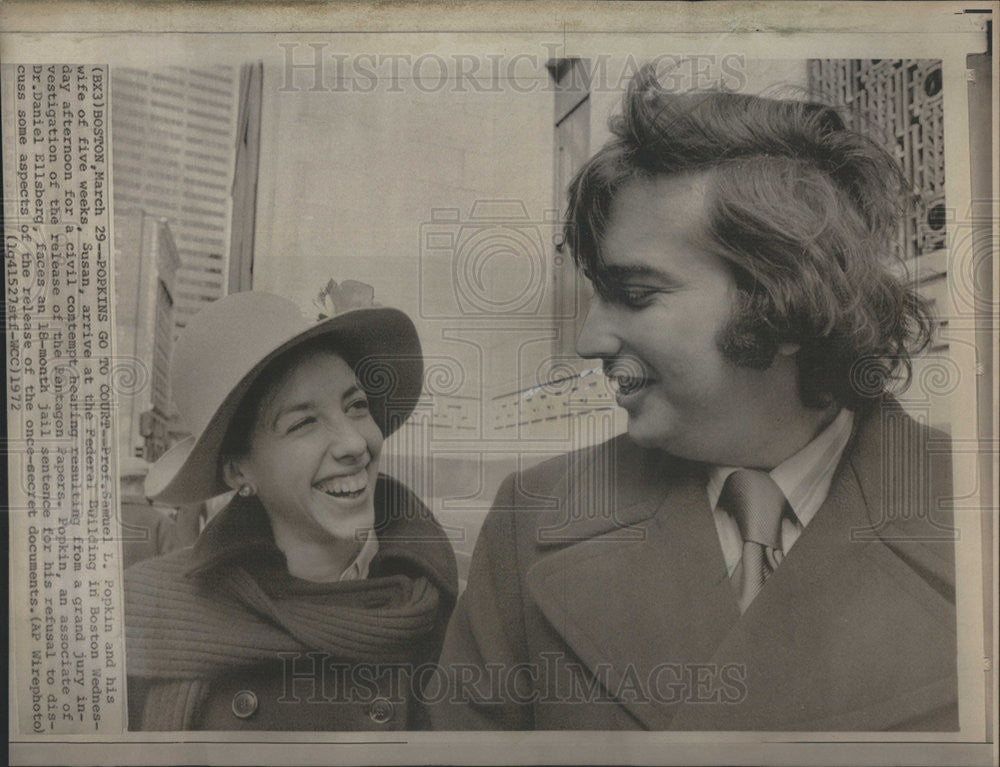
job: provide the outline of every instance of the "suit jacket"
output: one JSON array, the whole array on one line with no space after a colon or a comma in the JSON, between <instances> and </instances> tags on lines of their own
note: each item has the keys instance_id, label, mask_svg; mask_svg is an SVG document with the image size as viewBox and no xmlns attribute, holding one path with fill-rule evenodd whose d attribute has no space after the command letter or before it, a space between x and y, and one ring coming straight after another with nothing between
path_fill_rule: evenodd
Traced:
<instances>
[{"instance_id":1,"label":"suit jacket","mask_svg":"<svg viewBox=\"0 0 1000 767\"><path fill-rule=\"evenodd\" d=\"M957 730L956 630L949 443L945 437L917 424L889 397L858 419L825 502L745 613L740 615L705 492L706 467L636 447L626 436L555 459L505 480L477 541L468 585L451 620L441 660L451 693L430 711L437 729L608 729L876 731L880 730Z\"/></svg>"}]
</instances>

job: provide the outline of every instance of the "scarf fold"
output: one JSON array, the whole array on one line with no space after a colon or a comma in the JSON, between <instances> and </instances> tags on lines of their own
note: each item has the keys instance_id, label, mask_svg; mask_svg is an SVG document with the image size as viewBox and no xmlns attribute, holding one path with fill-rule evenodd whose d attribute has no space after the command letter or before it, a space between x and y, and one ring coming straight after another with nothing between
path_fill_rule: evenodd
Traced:
<instances>
[{"instance_id":1,"label":"scarf fold","mask_svg":"<svg viewBox=\"0 0 1000 767\"><path fill-rule=\"evenodd\" d=\"M126 607L132 617L127 631L129 676L164 678L198 678L276 658L279 652L320 651L348 661L389 662L408 660L412 645L432 629L438 606L438 592L425 577L411 579L400 575L330 585L342 587L333 593L285 594L279 600L268 594L243 566L225 570L208 590L170 570L168 560L156 568L147 568L135 575Z\"/></svg>"}]
</instances>

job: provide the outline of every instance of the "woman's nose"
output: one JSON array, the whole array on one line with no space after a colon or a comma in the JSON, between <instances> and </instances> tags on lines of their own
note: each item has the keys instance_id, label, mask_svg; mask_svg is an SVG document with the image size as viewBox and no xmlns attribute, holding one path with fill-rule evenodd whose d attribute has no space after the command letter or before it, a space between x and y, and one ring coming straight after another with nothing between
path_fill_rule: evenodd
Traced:
<instances>
[{"instance_id":1,"label":"woman's nose","mask_svg":"<svg viewBox=\"0 0 1000 767\"><path fill-rule=\"evenodd\" d=\"M368 449L368 443L364 436L347 418L331 425L329 453L340 462L350 463L360 460L366 453Z\"/></svg>"},{"instance_id":2,"label":"woman's nose","mask_svg":"<svg viewBox=\"0 0 1000 767\"><path fill-rule=\"evenodd\" d=\"M586 319L578 337L576 341L576 350L578 355L585 358L602 358L613 357L619 352L621 344L615 324L613 308L609 306L598 295L594 295L591 299Z\"/></svg>"}]
</instances>

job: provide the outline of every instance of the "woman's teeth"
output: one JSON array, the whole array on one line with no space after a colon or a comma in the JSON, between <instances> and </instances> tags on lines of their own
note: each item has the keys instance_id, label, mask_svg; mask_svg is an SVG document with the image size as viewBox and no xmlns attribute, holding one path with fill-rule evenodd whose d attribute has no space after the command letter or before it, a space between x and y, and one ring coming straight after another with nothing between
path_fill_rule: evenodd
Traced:
<instances>
[{"instance_id":1,"label":"woman's teeth","mask_svg":"<svg viewBox=\"0 0 1000 767\"><path fill-rule=\"evenodd\" d=\"M328 478L314 485L315 489L334 497L355 497L359 495L367 488L368 482L367 473L363 471L352 475Z\"/></svg>"}]
</instances>

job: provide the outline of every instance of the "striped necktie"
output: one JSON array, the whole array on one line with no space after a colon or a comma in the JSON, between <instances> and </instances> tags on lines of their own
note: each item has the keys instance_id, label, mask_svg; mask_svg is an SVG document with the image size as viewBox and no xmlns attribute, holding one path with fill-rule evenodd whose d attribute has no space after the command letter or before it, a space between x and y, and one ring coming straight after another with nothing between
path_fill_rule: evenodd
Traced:
<instances>
[{"instance_id":1,"label":"striped necktie","mask_svg":"<svg viewBox=\"0 0 1000 767\"><path fill-rule=\"evenodd\" d=\"M731 575L730 579L736 593L741 612L745 612L769 576L780 563L783 555L781 548L781 518L787 507L787 500L781 490L767 472L743 469L734 472L727 478L719 503L736 521L743 540L742 558Z\"/></svg>"}]
</instances>

